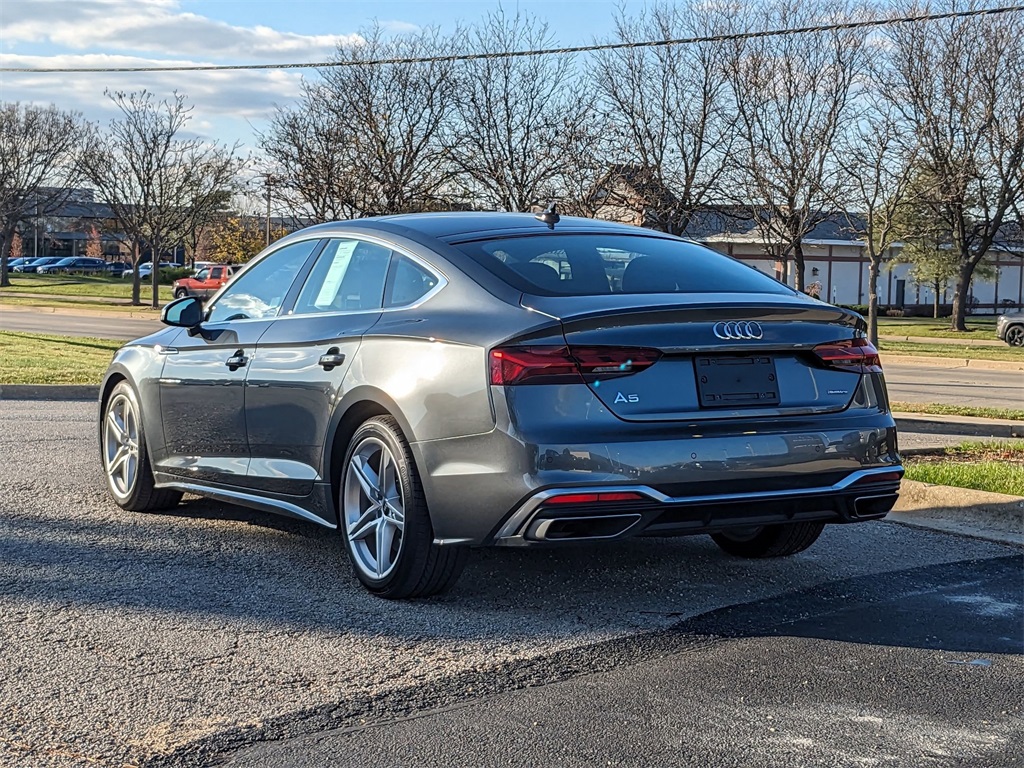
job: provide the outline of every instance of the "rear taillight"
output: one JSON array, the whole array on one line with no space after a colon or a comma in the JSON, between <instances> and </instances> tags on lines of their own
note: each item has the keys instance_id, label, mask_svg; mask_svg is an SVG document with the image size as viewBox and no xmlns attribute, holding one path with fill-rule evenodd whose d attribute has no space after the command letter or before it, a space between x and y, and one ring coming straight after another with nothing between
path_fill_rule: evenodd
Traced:
<instances>
[{"instance_id":1,"label":"rear taillight","mask_svg":"<svg viewBox=\"0 0 1024 768\"><path fill-rule=\"evenodd\" d=\"M492 350L490 354L490 384L507 386L525 384L582 383L634 374L651 366L659 359L661 353L657 350L643 348L530 346L509 346Z\"/></svg>"},{"instance_id":2,"label":"rear taillight","mask_svg":"<svg viewBox=\"0 0 1024 768\"><path fill-rule=\"evenodd\" d=\"M864 338L852 339L832 342L814 347L813 352L826 366L836 369L859 373L877 373L882 371L879 354L876 348Z\"/></svg>"}]
</instances>

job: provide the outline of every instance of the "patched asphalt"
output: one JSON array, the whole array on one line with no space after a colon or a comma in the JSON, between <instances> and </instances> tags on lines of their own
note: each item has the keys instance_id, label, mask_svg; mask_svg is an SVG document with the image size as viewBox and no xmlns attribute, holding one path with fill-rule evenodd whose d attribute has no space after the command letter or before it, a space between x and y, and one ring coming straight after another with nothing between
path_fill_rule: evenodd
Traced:
<instances>
[{"instance_id":1,"label":"patched asphalt","mask_svg":"<svg viewBox=\"0 0 1024 768\"><path fill-rule=\"evenodd\" d=\"M471 703L470 716L483 693L497 702L540 685L554 697L563 687L647 667L637 660L679 657L692 673L679 677L697 702L715 703L705 674L742 643L768 643L751 669L782 675L781 659L842 655L824 644L850 644L841 638L739 637L722 642L715 633L680 632L678 624L727 607L752 604L873 576L902 580L923 567L989 561L1018 563L1019 549L882 523L829 528L815 547L792 559L748 562L724 557L708 539L642 540L607 547L538 551L478 551L454 591L440 599L402 604L375 600L357 587L334 531L195 498L168 515L124 513L106 498L100 473L92 403L0 402L0 714L0 764L14 766L205 765L216 759L236 759L249 744L374 723ZM477 729L513 732L515 723L478 721ZM896 649L902 628L893 625L893 645L858 642L858 648ZM964 668L989 675L994 686L1001 666ZM952 718L958 701L950 684L945 697ZM622 701L625 709L651 708L636 698ZM801 699L808 709L839 704ZM909 652L929 654L945 651L909 645ZM935 664L948 676L963 665ZM739 690L733 675L721 677Z\"/></svg>"}]
</instances>

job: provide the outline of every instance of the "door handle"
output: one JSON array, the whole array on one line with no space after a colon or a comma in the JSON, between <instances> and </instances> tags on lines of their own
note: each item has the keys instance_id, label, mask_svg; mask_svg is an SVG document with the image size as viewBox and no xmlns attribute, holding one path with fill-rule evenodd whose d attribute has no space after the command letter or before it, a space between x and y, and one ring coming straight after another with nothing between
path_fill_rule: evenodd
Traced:
<instances>
[{"instance_id":1,"label":"door handle","mask_svg":"<svg viewBox=\"0 0 1024 768\"><path fill-rule=\"evenodd\" d=\"M238 349L225 363L229 370L234 371L241 367L243 367L247 364L248 359L244 354L244 350Z\"/></svg>"},{"instance_id":2,"label":"door handle","mask_svg":"<svg viewBox=\"0 0 1024 768\"><path fill-rule=\"evenodd\" d=\"M336 347L332 347L323 355L318 359L318 364L323 367L325 371L330 371L344 362L346 356Z\"/></svg>"}]
</instances>

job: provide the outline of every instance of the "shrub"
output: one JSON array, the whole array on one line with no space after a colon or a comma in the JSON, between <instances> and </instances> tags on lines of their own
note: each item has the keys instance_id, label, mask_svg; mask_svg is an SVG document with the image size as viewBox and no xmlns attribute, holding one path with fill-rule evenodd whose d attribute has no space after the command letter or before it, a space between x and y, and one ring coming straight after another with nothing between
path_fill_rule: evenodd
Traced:
<instances>
[{"instance_id":1,"label":"shrub","mask_svg":"<svg viewBox=\"0 0 1024 768\"><path fill-rule=\"evenodd\" d=\"M176 280L191 276L193 274L193 270L189 268L165 268L160 271L159 280L161 284L167 285L171 284Z\"/></svg>"}]
</instances>

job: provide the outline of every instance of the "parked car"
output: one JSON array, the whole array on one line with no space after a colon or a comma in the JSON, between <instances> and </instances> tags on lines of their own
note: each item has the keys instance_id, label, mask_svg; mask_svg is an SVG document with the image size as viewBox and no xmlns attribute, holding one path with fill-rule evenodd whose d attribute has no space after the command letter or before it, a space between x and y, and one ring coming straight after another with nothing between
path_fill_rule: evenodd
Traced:
<instances>
[{"instance_id":1,"label":"parked car","mask_svg":"<svg viewBox=\"0 0 1024 768\"><path fill-rule=\"evenodd\" d=\"M40 257L27 260L12 268L14 272L25 273L35 273L39 267L60 261L62 257Z\"/></svg>"},{"instance_id":2,"label":"parked car","mask_svg":"<svg viewBox=\"0 0 1024 768\"><path fill-rule=\"evenodd\" d=\"M87 257L68 257L51 264L44 265L37 267L36 271L40 274L75 273L75 272L86 273L101 272L105 270L105 263L103 259Z\"/></svg>"},{"instance_id":3,"label":"parked car","mask_svg":"<svg viewBox=\"0 0 1024 768\"><path fill-rule=\"evenodd\" d=\"M319 225L288 235L248 263L205 308L197 297L178 298L163 309L164 330L130 343L116 354L101 386L98 438L110 497L124 509L144 511L175 506L185 492L289 515L342 531L341 540L359 581L376 596L402 598L438 593L454 583L472 546L545 546L646 535L708 534L728 554L751 558L793 555L812 545L827 524L881 519L894 504L903 472L877 350L865 339L865 322L853 312L817 302L722 254L664 233L591 219L560 218L552 211L540 215L495 213L408 214ZM611 287L609 264L626 262L617 289Z\"/></svg>"},{"instance_id":4,"label":"parked car","mask_svg":"<svg viewBox=\"0 0 1024 768\"><path fill-rule=\"evenodd\" d=\"M35 257L19 257L19 258L8 260L8 270L15 270L15 268L23 265L29 263L27 262L33 261Z\"/></svg>"},{"instance_id":5,"label":"parked car","mask_svg":"<svg viewBox=\"0 0 1024 768\"><path fill-rule=\"evenodd\" d=\"M173 284L173 294L176 299L186 296L196 296L204 299L212 296L231 279L237 268L231 265L216 265L201 268L191 277L176 280Z\"/></svg>"},{"instance_id":6,"label":"parked car","mask_svg":"<svg viewBox=\"0 0 1024 768\"><path fill-rule=\"evenodd\" d=\"M1024 311L1017 311L1001 314L997 320L996 327L996 334L999 339L1005 341L1008 345L1018 347L1024 346Z\"/></svg>"},{"instance_id":7,"label":"parked car","mask_svg":"<svg viewBox=\"0 0 1024 768\"><path fill-rule=\"evenodd\" d=\"M121 277L127 271L131 270L131 265L127 263L119 261L112 261L110 262L106 262L105 267L106 272L112 277Z\"/></svg>"},{"instance_id":8,"label":"parked car","mask_svg":"<svg viewBox=\"0 0 1024 768\"><path fill-rule=\"evenodd\" d=\"M144 280L150 276L152 272L152 262L147 262L140 265L138 268L140 280ZM172 263L160 261L159 264L159 269L165 269L177 267L179 265ZM134 271L132 268L128 268L122 274L122 278L132 278Z\"/></svg>"}]
</instances>

